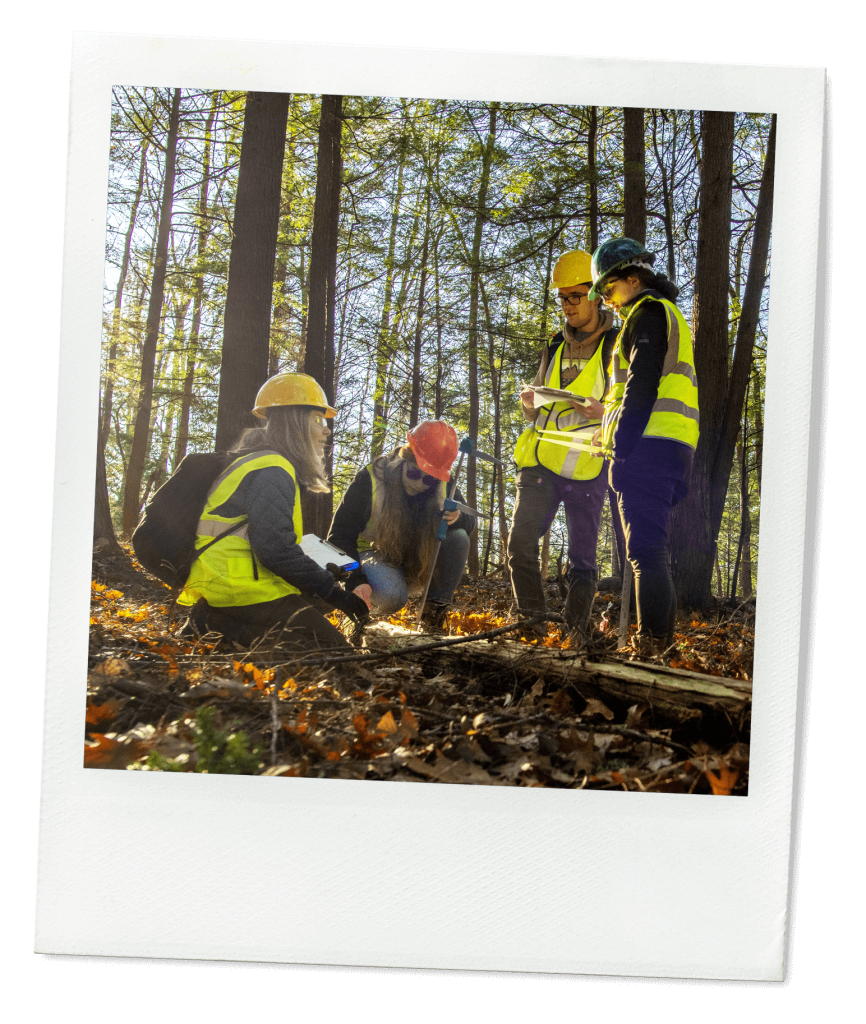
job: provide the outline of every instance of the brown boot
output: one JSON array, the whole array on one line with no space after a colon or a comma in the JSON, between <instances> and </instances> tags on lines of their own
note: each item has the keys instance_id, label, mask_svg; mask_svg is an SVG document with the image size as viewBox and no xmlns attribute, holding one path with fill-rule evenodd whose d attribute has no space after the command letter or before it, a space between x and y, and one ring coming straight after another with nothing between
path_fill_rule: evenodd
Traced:
<instances>
[{"instance_id":1,"label":"brown boot","mask_svg":"<svg viewBox=\"0 0 866 1024\"><path fill-rule=\"evenodd\" d=\"M421 621L421 626L424 632L432 634L440 634L449 632L448 625L448 613L450 605L433 602L428 600L425 604L422 612Z\"/></svg>"},{"instance_id":2,"label":"brown boot","mask_svg":"<svg viewBox=\"0 0 866 1024\"><path fill-rule=\"evenodd\" d=\"M658 638L648 634L636 634L631 637L626 649L629 653L630 660L645 661L660 660L668 646L663 638Z\"/></svg>"}]
</instances>

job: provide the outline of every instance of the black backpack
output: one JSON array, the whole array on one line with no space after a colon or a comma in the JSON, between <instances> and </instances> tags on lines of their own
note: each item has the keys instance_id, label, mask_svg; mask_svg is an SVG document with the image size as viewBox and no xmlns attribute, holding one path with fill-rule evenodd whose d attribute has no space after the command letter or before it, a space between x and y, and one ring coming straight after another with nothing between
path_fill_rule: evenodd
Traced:
<instances>
[{"instance_id":1,"label":"black backpack","mask_svg":"<svg viewBox=\"0 0 866 1024\"><path fill-rule=\"evenodd\" d=\"M132 536L132 545L137 559L146 570L173 587L181 587L186 583L192 564L204 551L223 537L236 531L246 524L247 518L231 526L199 550L195 549L197 529L210 489L218 477L236 457L227 452L187 454L182 460L176 471L151 497Z\"/></svg>"}]
</instances>

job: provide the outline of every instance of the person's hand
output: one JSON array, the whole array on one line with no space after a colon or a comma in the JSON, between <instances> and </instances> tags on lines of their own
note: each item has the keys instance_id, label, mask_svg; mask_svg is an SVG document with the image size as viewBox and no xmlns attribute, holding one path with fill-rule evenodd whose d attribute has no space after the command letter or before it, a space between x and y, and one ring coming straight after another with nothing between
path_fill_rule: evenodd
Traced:
<instances>
[{"instance_id":1,"label":"person's hand","mask_svg":"<svg viewBox=\"0 0 866 1024\"><path fill-rule=\"evenodd\" d=\"M573 401L570 403L575 410L586 419L601 419L604 412L604 405L597 400L591 397L587 397L584 404Z\"/></svg>"},{"instance_id":2,"label":"person's hand","mask_svg":"<svg viewBox=\"0 0 866 1024\"><path fill-rule=\"evenodd\" d=\"M356 622L362 621L368 617L369 609L365 601L354 592L346 592L339 584L335 584L332 592L326 600L334 607L348 616Z\"/></svg>"},{"instance_id":3,"label":"person's hand","mask_svg":"<svg viewBox=\"0 0 866 1024\"><path fill-rule=\"evenodd\" d=\"M591 444L600 446L602 438L602 429L600 426L595 432L591 440ZM591 451L591 455L594 457L605 457L603 452L599 451Z\"/></svg>"},{"instance_id":4,"label":"person's hand","mask_svg":"<svg viewBox=\"0 0 866 1024\"><path fill-rule=\"evenodd\" d=\"M459 510L454 509L450 511L443 513L443 517L448 524L451 525L456 522L459 517Z\"/></svg>"},{"instance_id":5,"label":"person's hand","mask_svg":"<svg viewBox=\"0 0 866 1024\"><path fill-rule=\"evenodd\" d=\"M522 404L527 411L533 411L535 407L534 402L534 391L530 388L525 388L520 393L520 400Z\"/></svg>"},{"instance_id":6,"label":"person's hand","mask_svg":"<svg viewBox=\"0 0 866 1024\"><path fill-rule=\"evenodd\" d=\"M371 606L372 588L367 582L354 588L352 592L353 593L361 598L367 604L368 610Z\"/></svg>"}]
</instances>

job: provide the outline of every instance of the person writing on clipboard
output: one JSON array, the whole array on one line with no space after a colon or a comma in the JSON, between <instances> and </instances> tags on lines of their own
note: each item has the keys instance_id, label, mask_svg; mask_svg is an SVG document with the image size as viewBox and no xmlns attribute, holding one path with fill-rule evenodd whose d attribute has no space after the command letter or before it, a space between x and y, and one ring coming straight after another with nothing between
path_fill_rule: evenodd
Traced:
<instances>
[{"instance_id":1,"label":"person writing on clipboard","mask_svg":"<svg viewBox=\"0 0 866 1024\"><path fill-rule=\"evenodd\" d=\"M587 299L592 283L590 254L577 249L561 254L551 276L566 321L546 346L533 385L520 392L523 415L530 422L519 438L514 453L517 493L507 551L516 613L529 614L545 610L545 598L539 563L538 544L552 522L561 503L564 507L568 536L568 591L563 615L575 642L579 643L585 635L597 581L596 551L601 512L607 488L608 467L606 461L593 456L589 450L569 446L569 441L589 442L601 422L604 397L608 387L608 367L617 337L611 312L601 308L599 299ZM568 391L575 399L560 399L536 407L536 386ZM543 636L543 628L535 628L535 637Z\"/></svg>"}]
</instances>

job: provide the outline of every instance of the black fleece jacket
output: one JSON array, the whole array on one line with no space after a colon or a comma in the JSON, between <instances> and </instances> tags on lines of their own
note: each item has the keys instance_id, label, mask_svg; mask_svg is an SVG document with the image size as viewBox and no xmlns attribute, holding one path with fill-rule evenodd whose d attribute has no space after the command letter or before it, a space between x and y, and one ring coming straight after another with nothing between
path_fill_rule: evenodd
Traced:
<instances>
[{"instance_id":1,"label":"black fleece jacket","mask_svg":"<svg viewBox=\"0 0 866 1024\"><path fill-rule=\"evenodd\" d=\"M366 467L359 471L345 493L332 521L328 540L356 560L360 560L358 545L359 535L365 528L372 514L372 480ZM463 529L470 534L475 527L475 517L461 511L456 521L448 526L449 530ZM361 566L351 573L345 585L348 591L368 581ZM423 499L424 491L420 495L406 497L409 507ZM466 503L458 488L454 495L455 500Z\"/></svg>"},{"instance_id":2,"label":"black fleece jacket","mask_svg":"<svg viewBox=\"0 0 866 1024\"><path fill-rule=\"evenodd\" d=\"M300 539L295 533L293 519L296 485L289 473L279 467L275 466L252 471L244 477L240 485L230 498L214 511L219 515L230 517L249 516L248 531L250 544L258 562L303 592L316 595L327 601L334 587L334 579L329 571L321 567L302 551L299 545Z\"/></svg>"},{"instance_id":3,"label":"black fleece jacket","mask_svg":"<svg viewBox=\"0 0 866 1024\"><path fill-rule=\"evenodd\" d=\"M627 320L622 332L621 352L629 364L621 409L612 440L614 459L622 461L631 454L646 429L659 389L668 342L667 320L664 308L658 302L646 303ZM649 296L663 298L656 290L649 290ZM643 292L633 302L647 295Z\"/></svg>"}]
</instances>

